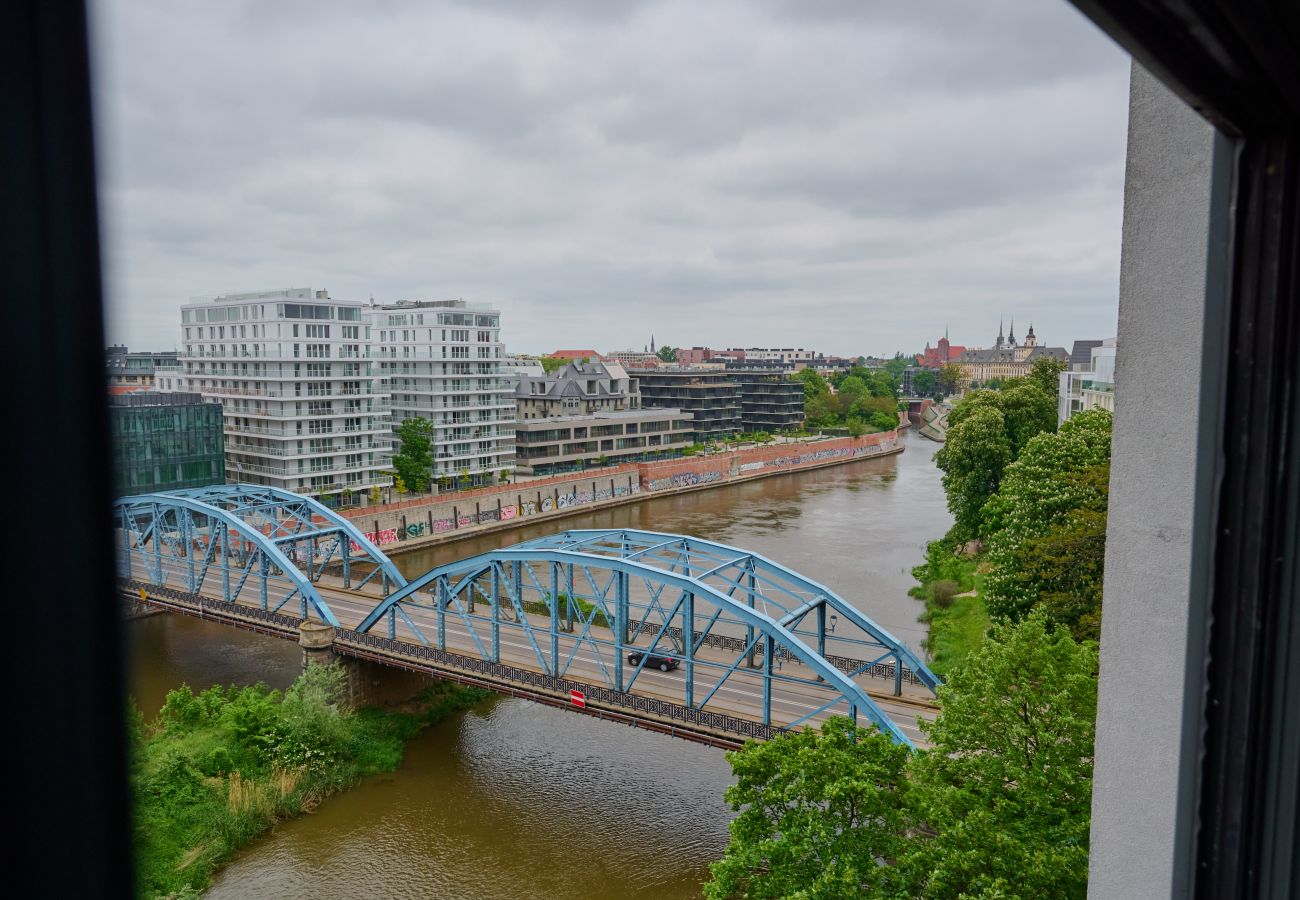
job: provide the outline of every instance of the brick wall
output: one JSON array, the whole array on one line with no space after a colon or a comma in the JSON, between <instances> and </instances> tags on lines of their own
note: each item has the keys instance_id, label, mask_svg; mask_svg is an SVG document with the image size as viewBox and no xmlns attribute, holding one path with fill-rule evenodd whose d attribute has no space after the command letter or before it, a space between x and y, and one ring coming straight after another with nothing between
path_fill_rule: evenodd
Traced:
<instances>
[{"instance_id":1,"label":"brick wall","mask_svg":"<svg viewBox=\"0 0 1300 900\"><path fill-rule=\"evenodd\" d=\"M516 520L552 517L576 507L594 507L626 501L632 495L663 492L736 481L883 454L895 448L898 434L894 431L852 438L846 437L796 444L781 444L666 461L612 467L580 476L557 476L514 485L493 486L430 499L423 498L347 511L346 516L379 547L413 540L419 542L462 530L483 530Z\"/></svg>"}]
</instances>

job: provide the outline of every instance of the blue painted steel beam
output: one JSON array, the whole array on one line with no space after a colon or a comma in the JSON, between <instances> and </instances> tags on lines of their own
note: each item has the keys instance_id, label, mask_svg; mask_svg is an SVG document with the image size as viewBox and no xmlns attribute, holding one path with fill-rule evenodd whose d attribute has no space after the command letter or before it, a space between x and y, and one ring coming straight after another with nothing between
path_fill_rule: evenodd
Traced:
<instances>
[{"instance_id":1,"label":"blue painted steel beam","mask_svg":"<svg viewBox=\"0 0 1300 900\"><path fill-rule=\"evenodd\" d=\"M538 549L524 545L486 553L434 569L410 582L380 602L356 629L365 633L393 607L437 579L469 570L482 571L485 566L515 560L543 563L553 562L578 565L593 588L593 610L584 619L583 633L575 643L565 669L583 640L597 646L588 633L597 611L603 611L607 621L617 624L617 617L607 608L605 591L596 584L590 570L594 568L663 581L716 605L725 606L741 622L752 625L765 636L765 650L763 714L766 724L770 724L772 663L775 643L783 646L842 695L849 705L864 711L873 722L896 741L911 746L911 742L861 688L789 630L767 615L692 577L668 572L640 561L566 550ZM598 651L595 660L605 668Z\"/></svg>"},{"instance_id":2,"label":"blue painted steel beam","mask_svg":"<svg viewBox=\"0 0 1300 900\"><path fill-rule=\"evenodd\" d=\"M647 544L659 544L675 538L684 541L689 548L705 550L715 554L747 555L751 558L754 571L748 574L762 578L767 572L785 579L810 595L823 595L832 610L877 640L883 646L894 650L907 667L913 670L919 680L933 691L941 682L921 659L907 646L843 598L823 585L759 554L716 542L691 537L677 536L661 533L628 529L621 532L622 540L634 539ZM607 531L571 530L563 534L565 538L572 541L592 540L612 533ZM516 545L520 550L550 546L554 538L543 537Z\"/></svg>"},{"instance_id":3,"label":"blue painted steel beam","mask_svg":"<svg viewBox=\"0 0 1300 900\"><path fill-rule=\"evenodd\" d=\"M310 604L325 622L340 628L338 619L307 578L267 536L227 511L191 497L171 494L156 494L122 498L115 504L128 509L137 506L152 505L157 511L156 515L165 516L169 511L175 515L185 533L190 585L194 583L192 540L189 533L194 512L200 513L212 520L223 521L251 543L261 548L265 556L275 563L296 586L306 604Z\"/></svg>"}]
</instances>

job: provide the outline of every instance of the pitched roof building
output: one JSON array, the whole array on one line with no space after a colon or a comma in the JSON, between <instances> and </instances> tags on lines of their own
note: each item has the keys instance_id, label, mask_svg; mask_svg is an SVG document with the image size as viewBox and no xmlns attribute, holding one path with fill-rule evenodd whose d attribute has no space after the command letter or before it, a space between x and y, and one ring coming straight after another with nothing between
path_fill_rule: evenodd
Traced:
<instances>
[{"instance_id":1,"label":"pitched roof building","mask_svg":"<svg viewBox=\"0 0 1300 900\"><path fill-rule=\"evenodd\" d=\"M523 375L517 384L515 399L518 421L554 417L638 409L642 403L636 382L619 364L603 362L574 362L541 377Z\"/></svg>"},{"instance_id":2,"label":"pitched roof building","mask_svg":"<svg viewBox=\"0 0 1300 900\"><path fill-rule=\"evenodd\" d=\"M924 353L915 355L917 365L927 368L937 369L954 360L968 349L964 346L950 344L946 331L944 337L940 338L936 346L932 348L927 341Z\"/></svg>"},{"instance_id":3,"label":"pitched roof building","mask_svg":"<svg viewBox=\"0 0 1300 900\"><path fill-rule=\"evenodd\" d=\"M1012 320L1010 332L1004 335L1001 323L994 347L990 349L967 349L951 361L962 370L963 387L985 384L994 379L1003 379L1026 376L1038 359L1047 358L1068 362L1071 354L1062 347L1048 347L1040 346L1031 323L1023 344L1017 343L1014 334L1014 320Z\"/></svg>"}]
</instances>

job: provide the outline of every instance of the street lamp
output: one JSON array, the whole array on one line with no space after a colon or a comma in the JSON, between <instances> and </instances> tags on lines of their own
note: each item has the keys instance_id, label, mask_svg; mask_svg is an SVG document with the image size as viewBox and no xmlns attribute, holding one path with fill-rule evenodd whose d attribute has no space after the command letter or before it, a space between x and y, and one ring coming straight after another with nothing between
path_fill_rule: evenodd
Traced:
<instances>
[{"instance_id":1,"label":"street lamp","mask_svg":"<svg viewBox=\"0 0 1300 900\"><path fill-rule=\"evenodd\" d=\"M834 634L838 619L837 615L833 614L829 617L829 631Z\"/></svg>"}]
</instances>

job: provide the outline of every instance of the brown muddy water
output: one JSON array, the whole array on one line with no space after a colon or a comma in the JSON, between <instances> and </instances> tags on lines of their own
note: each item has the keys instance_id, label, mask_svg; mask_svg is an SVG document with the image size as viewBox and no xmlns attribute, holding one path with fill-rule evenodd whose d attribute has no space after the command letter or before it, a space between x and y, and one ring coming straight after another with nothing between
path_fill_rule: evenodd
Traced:
<instances>
[{"instance_id":1,"label":"brown muddy water","mask_svg":"<svg viewBox=\"0 0 1300 900\"><path fill-rule=\"evenodd\" d=\"M323 804L312 814L288 821L237 856L216 877L209 897L344 898L670 898L698 896L710 864L725 848L731 813L721 798L731 778L723 752L683 741L512 699L495 699L428 730L410 743L399 771L373 778ZM900 455L646 501L403 554L394 559L408 577L441 563L565 528L625 527L696 535L753 550L792 567L838 592L915 649L925 635L918 603L907 596L911 567L921 562L925 544L951 525L933 457L939 445L904 431L906 451ZM162 614L132 623L132 692L146 715L156 712L171 687L262 681L283 688L300 672L301 654L294 644L188 618Z\"/></svg>"}]
</instances>

